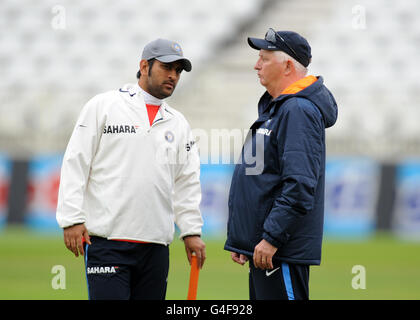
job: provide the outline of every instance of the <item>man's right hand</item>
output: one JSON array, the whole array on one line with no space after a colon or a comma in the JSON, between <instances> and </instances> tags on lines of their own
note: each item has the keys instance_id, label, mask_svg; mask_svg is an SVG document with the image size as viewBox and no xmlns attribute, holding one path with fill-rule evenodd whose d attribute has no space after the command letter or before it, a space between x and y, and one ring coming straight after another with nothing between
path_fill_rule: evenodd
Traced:
<instances>
[{"instance_id":1,"label":"man's right hand","mask_svg":"<svg viewBox=\"0 0 420 320\"><path fill-rule=\"evenodd\" d=\"M83 243L82 239L85 239L86 243L91 244L89 235L87 230L84 224L78 224L63 229L64 237L64 242L67 248L75 254L75 258L79 256L79 254L84 255Z\"/></svg>"}]
</instances>

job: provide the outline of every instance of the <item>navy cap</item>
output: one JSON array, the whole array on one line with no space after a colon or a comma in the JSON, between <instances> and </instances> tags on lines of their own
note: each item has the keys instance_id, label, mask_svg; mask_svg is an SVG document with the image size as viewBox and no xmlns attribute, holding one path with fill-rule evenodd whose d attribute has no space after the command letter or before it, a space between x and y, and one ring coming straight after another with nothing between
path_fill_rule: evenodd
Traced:
<instances>
[{"instance_id":1,"label":"navy cap","mask_svg":"<svg viewBox=\"0 0 420 320\"><path fill-rule=\"evenodd\" d=\"M282 51L288 54L305 67L307 67L311 61L312 56L311 53L311 48L307 40L303 37L297 33L292 31L277 31L277 32L270 28L267 32L264 39L254 38L248 37L248 44L254 49L259 50L261 49L273 51Z\"/></svg>"},{"instance_id":2,"label":"navy cap","mask_svg":"<svg viewBox=\"0 0 420 320\"><path fill-rule=\"evenodd\" d=\"M183 52L179 44L173 41L165 39L157 39L145 45L142 55L142 59L148 60L154 58L164 63L170 63L176 61L181 61L183 65L183 69L188 72L190 72L192 68L191 62L183 56Z\"/></svg>"}]
</instances>

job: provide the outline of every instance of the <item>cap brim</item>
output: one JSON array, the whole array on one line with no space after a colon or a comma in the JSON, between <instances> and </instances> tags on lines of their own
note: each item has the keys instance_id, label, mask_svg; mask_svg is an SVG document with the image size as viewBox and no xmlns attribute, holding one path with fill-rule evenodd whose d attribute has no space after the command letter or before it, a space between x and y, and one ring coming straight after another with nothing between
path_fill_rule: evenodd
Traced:
<instances>
[{"instance_id":1,"label":"cap brim","mask_svg":"<svg viewBox=\"0 0 420 320\"><path fill-rule=\"evenodd\" d=\"M179 55L165 55L167 56L156 57L156 59L164 63L169 63L177 61L182 61L183 65L183 69L188 72L192 71L192 67L191 63L188 59L180 57Z\"/></svg>"},{"instance_id":2,"label":"cap brim","mask_svg":"<svg viewBox=\"0 0 420 320\"><path fill-rule=\"evenodd\" d=\"M248 40L248 44L254 49L258 50L262 49L267 50L280 50L280 48L269 42L264 39L252 38L249 37Z\"/></svg>"}]
</instances>

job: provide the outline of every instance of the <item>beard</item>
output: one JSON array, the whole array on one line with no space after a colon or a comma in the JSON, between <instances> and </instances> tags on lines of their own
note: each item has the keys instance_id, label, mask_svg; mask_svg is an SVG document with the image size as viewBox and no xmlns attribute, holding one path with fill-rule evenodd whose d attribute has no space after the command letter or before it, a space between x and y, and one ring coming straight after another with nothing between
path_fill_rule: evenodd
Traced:
<instances>
[{"instance_id":1,"label":"beard","mask_svg":"<svg viewBox=\"0 0 420 320\"><path fill-rule=\"evenodd\" d=\"M163 83L157 84L153 83L153 81L149 81L148 86L148 92L153 96L159 99L164 99L170 96L171 96L175 89L176 85L174 82L167 81L161 82Z\"/></svg>"}]
</instances>

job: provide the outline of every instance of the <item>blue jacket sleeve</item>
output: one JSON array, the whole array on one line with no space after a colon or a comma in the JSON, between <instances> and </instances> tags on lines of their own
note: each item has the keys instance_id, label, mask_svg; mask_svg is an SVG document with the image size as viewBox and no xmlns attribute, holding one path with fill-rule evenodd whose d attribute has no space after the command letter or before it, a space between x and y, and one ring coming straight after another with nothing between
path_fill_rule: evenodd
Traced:
<instances>
[{"instance_id":1,"label":"blue jacket sleeve","mask_svg":"<svg viewBox=\"0 0 420 320\"><path fill-rule=\"evenodd\" d=\"M277 195L272 208L264 223L263 238L273 245L279 247L286 242L293 232L293 228L299 218L311 212L314 205L315 190L320 172L322 155L323 135L324 127L321 113L313 103L306 99L298 98L289 100L289 102L283 105L285 114L280 123L277 133L278 156L280 163L280 182Z\"/></svg>"}]
</instances>

